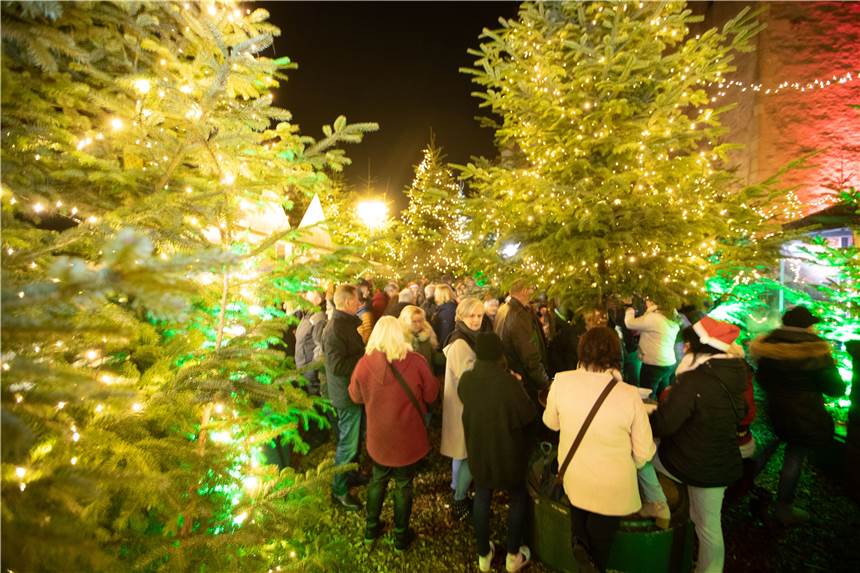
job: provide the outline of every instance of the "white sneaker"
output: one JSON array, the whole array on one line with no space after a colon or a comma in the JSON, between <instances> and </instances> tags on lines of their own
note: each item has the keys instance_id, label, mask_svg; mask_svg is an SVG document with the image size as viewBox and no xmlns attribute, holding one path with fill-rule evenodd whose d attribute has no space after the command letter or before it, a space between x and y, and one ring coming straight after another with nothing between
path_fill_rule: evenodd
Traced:
<instances>
[{"instance_id":1,"label":"white sneaker","mask_svg":"<svg viewBox=\"0 0 860 573\"><path fill-rule=\"evenodd\" d=\"M494 544L490 541L490 549L489 553L485 556L479 556L478 565L479 570L483 572L487 572L491 570L492 561L494 556Z\"/></svg>"},{"instance_id":2,"label":"white sneaker","mask_svg":"<svg viewBox=\"0 0 860 573\"><path fill-rule=\"evenodd\" d=\"M510 554L507 555L506 564L506 572L513 573L519 571L525 567L530 562L530 548L524 545L520 547L519 551L516 555Z\"/></svg>"}]
</instances>

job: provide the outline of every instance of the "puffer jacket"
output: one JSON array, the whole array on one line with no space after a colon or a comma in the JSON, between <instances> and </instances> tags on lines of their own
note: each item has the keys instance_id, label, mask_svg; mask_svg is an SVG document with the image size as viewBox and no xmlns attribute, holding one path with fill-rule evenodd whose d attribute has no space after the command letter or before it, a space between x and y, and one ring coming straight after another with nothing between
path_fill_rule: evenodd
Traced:
<instances>
[{"instance_id":1,"label":"puffer jacket","mask_svg":"<svg viewBox=\"0 0 860 573\"><path fill-rule=\"evenodd\" d=\"M757 358L757 380L766 393L766 404L770 419L777 436L788 442L814 447L828 444L832 440L834 429L833 420L825 408L822 395L839 396L845 392L846 385L840 377L827 342L813 333L803 329L791 327L782 327L754 340L750 347L751 354Z\"/></svg>"},{"instance_id":2,"label":"puffer jacket","mask_svg":"<svg viewBox=\"0 0 860 573\"><path fill-rule=\"evenodd\" d=\"M735 482L742 474L742 460L738 445L736 432L737 426L746 416L747 408L744 396L747 384L747 372L744 360L719 354L693 369L680 374L671 390L650 417L653 436L661 439L658 451L659 459L668 471L687 484L698 487L722 487Z\"/></svg>"}]
</instances>

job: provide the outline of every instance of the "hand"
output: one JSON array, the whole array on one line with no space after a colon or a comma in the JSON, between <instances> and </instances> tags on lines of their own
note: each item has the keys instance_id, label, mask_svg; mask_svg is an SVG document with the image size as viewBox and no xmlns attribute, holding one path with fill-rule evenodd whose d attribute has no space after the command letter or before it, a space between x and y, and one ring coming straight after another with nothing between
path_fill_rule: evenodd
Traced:
<instances>
[{"instance_id":1,"label":"hand","mask_svg":"<svg viewBox=\"0 0 860 573\"><path fill-rule=\"evenodd\" d=\"M648 298L646 301L646 312L650 312L659 309L658 305Z\"/></svg>"},{"instance_id":2,"label":"hand","mask_svg":"<svg viewBox=\"0 0 860 573\"><path fill-rule=\"evenodd\" d=\"M510 374L519 381L522 381L522 376L518 373L514 371L510 370L509 369Z\"/></svg>"}]
</instances>

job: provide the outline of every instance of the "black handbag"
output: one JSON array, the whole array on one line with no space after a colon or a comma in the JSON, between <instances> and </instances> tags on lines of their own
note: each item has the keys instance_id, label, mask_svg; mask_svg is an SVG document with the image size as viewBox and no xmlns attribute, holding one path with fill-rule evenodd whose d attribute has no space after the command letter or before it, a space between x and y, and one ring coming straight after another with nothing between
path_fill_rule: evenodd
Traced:
<instances>
[{"instance_id":1,"label":"black handbag","mask_svg":"<svg viewBox=\"0 0 860 573\"><path fill-rule=\"evenodd\" d=\"M398 382L401 386L412 404L419 414L425 425L425 429L429 429L430 419L431 415L429 411L422 411L416 398L412 391L407 384L398 370L394 366L392 363L386 361L387 366L390 368Z\"/></svg>"},{"instance_id":2,"label":"black handbag","mask_svg":"<svg viewBox=\"0 0 860 573\"><path fill-rule=\"evenodd\" d=\"M566 472L576 451L580 445L597 412L600 408L607 397L618 381L613 376L597 399L582 425L554 479L545 479L547 475L544 475L544 480L540 485L540 494L549 499L555 501L561 500L565 495L563 487L563 479Z\"/></svg>"}]
</instances>

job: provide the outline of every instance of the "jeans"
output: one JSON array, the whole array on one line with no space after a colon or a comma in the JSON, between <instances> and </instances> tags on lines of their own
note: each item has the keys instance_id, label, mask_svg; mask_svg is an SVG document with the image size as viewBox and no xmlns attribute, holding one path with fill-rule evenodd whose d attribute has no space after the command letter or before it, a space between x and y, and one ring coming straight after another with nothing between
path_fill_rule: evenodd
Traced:
<instances>
[{"instance_id":1,"label":"jeans","mask_svg":"<svg viewBox=\"0 0 860 573\"><path fill-rule=\"evenodd\" d=\"M779 483L777 491L776 501L781 504L792 505L794 500L796 488L798 484L803 464L808 452L808 447L791 443L787 443L785 448L783 464L780 475Z\"/></svg>"},{"instance_id":2,"label":"jeans","mask_svg":"<svg viewBox=\"0 0 860 573\"><path fill-rule=\"evenodd\" d=\"M699 543L699 547L695 573L719 573L723 571L725 556L725 548L721 522L721 510L726 487L716 487L704 488L687 485L690 505L690 517L694 524ZM677 482L683 483L666 470L660 462L659 457L655 456L653 462L656 469Z\"/></svg>"},{"instance_id":3,"label":"jeans","mask_svg":"<svg viewBox=\"0 0 860 573\"><path fill-rule=\"evenodd\" d=\"M472 481L472 474L468 463L468 459L463 459L459 460L455 459L452 462L452 478L451 487L454 492L454 501L461 501L466 499L468 491Z\"/></svg>"},{"instance_id":4,"label":"jeans","mask_svg":"<svg viewBox=\"0 0 860 573\"><path fill-rule=\"evenodd\" d=\"M620 523L620 516L607 516L590 512L571 505L571 515L573 532L577 539L584 543L596 567L601 571L605 571L610 553L611 546Z\"/></svg>"},{"instance_id":5,"label":"jeans","mask_svg":"<svg viewBox=\"0 0 860 573\"><path fill-rule=\"evenodd\" d=\"M658 478L652 462L647 462L644 466L637 471L637 479L642 496L643 503L648 502L661 502L666 503L667 499Z\"/></svg>"},{"instance_id":6,"label":"jeans","mask_svg":"<svg viewBox=\"0 0 860 573\"><path fill-rule=\"evenodd\" d=\"M529 497L524 484L515 490L508 490L510 497L510 504L508 513L507 534L507 554L517 554L524 539L529 503ZM488 554L490 550L489 540L490 532L491 505L493 490L476 485L473 512L473 521L475 530L478 553L483 556Z\"/></svg>"},{"instance_id":7,"label":"jeans","mask_svg":"<svg viewBox=\"0 0 860 573\"><path fill-rule=\"evenodd\" d=\"M654 399L658 399L660 394L669 384L670 380L675 368L674 366L659 366L648 364L643 364L642 366L639 386L643 388L651 388Z\"/></svg>"},{"instance_id":8,"label":"jeans","mask_svg":"<svg viewBox=\"0 0 860 573\"><path fill-rule=\"evenodd\" d=\"M337 429L338 439L335 454L335 466L356 462L358 456L361 431L363 425L364 413L363 407L356 405L343 408L337 408ZM348 473L340 472L333 477L332 492L336 495L345 495L348 491Z\"/></svg>"},{"instance_id":9,"label":"jeans","mask_svg":"<svg viewBox=\"0 0 860 573\"><path fill-rule=\"evenodd\" d=\"M395 468L383 466L374 462L371 479L367 488L367 504L366 531L371 534L378 533L380 525L380 516L385 497L388 482L393 478L394 484L393 496L394 506L394 527L395 537L399 539L405 537L408 531L413 501L413 480L418 468L418 464Z\"/></svg>"}]
</instances>

